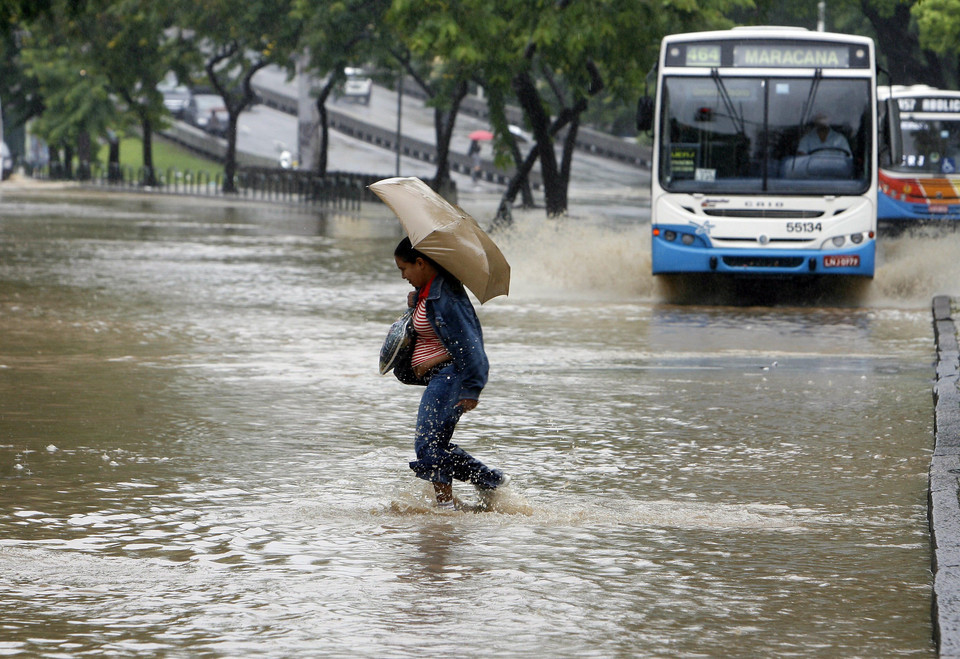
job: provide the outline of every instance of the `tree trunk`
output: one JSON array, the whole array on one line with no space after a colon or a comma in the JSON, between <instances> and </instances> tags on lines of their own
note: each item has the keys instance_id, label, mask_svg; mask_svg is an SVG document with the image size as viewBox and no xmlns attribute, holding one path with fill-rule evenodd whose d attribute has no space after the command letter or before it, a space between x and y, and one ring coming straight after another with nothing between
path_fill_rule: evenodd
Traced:
<instances>
[{"instance_id":1,"label":"tree trunk","mask_svg":"<svg viewBox=\"0 0 960 659\"><path fill-rule=\"evenodd\" d=\"M73 147L66 143L63 150L64 156L64 178L67 180L74 180L74 170L73 165L74 151Z\"/></svg>"},{"instance_id":2,"label":"tree trunk","mask_svg":"<svg viewBox=\"0 0 960 659\"><path fill-rule=\"evenodd\" d=\"M55 180L63 177L63 171L60 150L52 145L47 145L48 165L48 174L51 179Z\"/></svg>"},{"instance_id":3,"label":"tree trunk","mask_svg":"<svg viewBox=\"0 0 960 659\"><path fill-rule=\"evenodd\" d=\"M145 116L142 121L143 143L143 151L144 185L151 187L155 186L157 182L155 173L152 149L152 123L149 118Z\"/></svg>"},{"instance_id":4,"label":"tree trunk","mask_svg":"<svg viewBox=\"0 0 960 659\"><path fill-rule=\"evenodd\" d=\"M224 194L235 194L238 192L235 181L237 168L236 155L237 127L237 115L230 111L227 132L227 146L224 165L224 180L222 190Z\"/></svg>"},{"instance_id":5,"label":"tree trunk","mask_svg":"<svg viewBox=\"0 0 960 659\"><path fill-rule=\"evenodd\" d=\"M912 2L896 3L892 15L888 17L881 16L872 2L868 0L861 0L860 7L876 32L878 49L886 56L887 65L892 79L891 84L907 85L924 83L939 88L946 88L948 84L941 62L937 55L931 51L923 50L919 44L918 36L907 29L911 19L910 10Z\"/></svg>"},{"instance_id":6,"label":"tree trunk","mask_svg":"<svg viewBox=\"0 0 960 659\"><path fill-rule=\"evenodd\" d=\"M437 166L433 181L432 188L439 192L444 190L449 184L451 180L449 157L450 144L458 115L460 106L468 91L466 80L459 83L455 89L449 110L445 111L435 109L434 118L437 152Z\"/></svg>"},{"instance_id":7,"label":"tree trunk","mask_svg":"<svg viewBox=\"0 0 960 659\"><path fill-rule=\"evenodd\" d=\"M113 182L117 182L121 180L120 163L120 144L119 137L111 129L108 133L109 152L108 159L108 181Z\"/></svg>"},{"instance_id":8,"label":"tree trunk","mask_svg":"<svg viewBox=\"0 0 960 659\"><path fill-rule=\"evenodd\" d=\"M534 200L528 172L519 182L520 186L519 193L522 199L521 206L524 208L532 208L535 204ZM523 157L515 138L511 135L509 138L510 150L517 170L521 169L523 162Z\"/></svg>"},{"instance_id":9,"label":"tree trunk","mask_svg":"<svg viewBox=\"0 0 960 659\"><path fill-rule=\"evenodd\" d=\"M518 178L518 174L523 168L524 158L521 152L520 147L516 139L512 134L508 134L507 139L510 152L513 159L515 170L514 175L511 180L510 186L519 185L518 191L522 199L521 204L523 208L532 208L535 204L529 178L529 169L526 175ZM496 126L508 126L509 122L506 116L504 96L495 88L486 94L488 111L492 123ZM510 198L508 203L512 205L514 199Z\"/></svg>"},{"instance_id":10,"label":"tree trunk","mask_svg":"<svg viewBox=\"0 0 960 659\"><path fill-rule=\"evenodd\" d=\"M568 196L569 184L577 136L578 134L580 113L574 113L571 120L564 140L562 157L560 171L560 179L562 191L564 208L566 209L568 205Z\"/></svg>"},{"instance_id":11,"label":"tree trunk","mask_svg":"<svg viewBox=\"0 0 960 659\"><path fill-rule=\"evenodd\" d=\"M553 148L553 140L550 134L549 118L544 108L539 94L532 79L528 73L524 72L514 77L513 86L519 102L530 122L537 145L543 181L546 214L549 218L566 212L566 194L560 179L556 157Z\"/></svg>"},{"instance_id":12,"label":"tree trunk","mask_svg":"<svg viewBox=\"0 0 960 659\"><path fill-rule=\"evenodd\" d=\"M320 177L325 177L327 173L328 163L329 129L329 120L325 105L335 85L336 76L331 75L326 85L321 89L316 102L316 106L318 114L318 129L320 133L320 143L317 152L317 160L314 172Z\"/></svg>"},{"instance_id":13,"label":"tree trunk","mask_svg":"<svg viewBox=\"0 0 960 659\"><path fill-rule=\"evenodd\" d=\"M511 226L513 222L512 213L512 206L518 193L529 180L529 174L539 156L539 149L535 148L530 151L527 157L520 165L512 178L502 198L492 225L491 229L496 230Z\"/></svg>"},{"instance_id":14,"label":"tree trunk","mask_svg":"<svg viewBox=\"0 0 960 659\"><path fill-rule=\"evenodd\" d=\"M89 133L85 131L81 131L77 140L78 174L78 180L87 181L91 179L91 141Z\"/></svg>"}]
</instances>

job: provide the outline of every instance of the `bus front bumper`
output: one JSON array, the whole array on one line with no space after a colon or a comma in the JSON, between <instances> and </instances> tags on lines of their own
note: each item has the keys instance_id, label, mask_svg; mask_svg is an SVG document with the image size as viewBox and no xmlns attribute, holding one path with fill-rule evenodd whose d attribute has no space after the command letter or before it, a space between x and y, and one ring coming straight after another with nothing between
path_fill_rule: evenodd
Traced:
<instances>
[{"instance_id":1,"label":"bus front bumper","mask_svg":"<svg viewBox=\"0 0 960 659\"><path fill-rule=\"evenodd\" d=\"M758 248L733 248L690 246L668 241L660 236L652 236L652 262L653 274L695 273L718 273L749 276L786 276L839 275L873 277L875 264L875 240L867 240L859 245L849 244L844 248L833 250L801 250Z\"/></svg>"}]
</instances>

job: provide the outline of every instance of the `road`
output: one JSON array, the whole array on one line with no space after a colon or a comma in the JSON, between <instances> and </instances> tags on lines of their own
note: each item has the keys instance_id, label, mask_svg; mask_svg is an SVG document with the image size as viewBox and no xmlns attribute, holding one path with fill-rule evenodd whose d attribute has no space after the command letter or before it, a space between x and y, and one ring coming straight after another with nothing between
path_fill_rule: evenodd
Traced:
<instances>
[{"instance_id":1,"label":"road","mask_svg":"<svg viewBox=\"0 0 960 659\"><path fill-rule=\"evenodd\" d=\"M579 152L574 155L569 193L571 204L582 208L601 206L615 215L635 216L640 205L642 216L648 216L649 194L649 171L608 159ZM394 152L330 131L329 166L331 170L382 173L386 176L393 175L431 177L435 170L434 165L403 156L398 166ZM297 118L263 105L259 105L241 115L238 127L238 149L256 154L277 157L283 149L296 152ZM398 123L397 92L375 85L370 104L366 106L341 99L330 102L338 109L352 113L356 118L394 131ZM433 111L421 100L405 94L399 112L402 135L434 143ZM465 153L469 145L469 132L489 126L485 121L463 114L458 117L451 145L453 151ZM270 68L259 71L256 77L256 84L273 89L285 89L292 94L296 94L296 81L287 81L284 71ZM484 192L499 193L503 186L491 183L472 183L468 176L454 174L459 189L479 189ZM490 145L484 145L485 155L490 156Z\"/></svg>"}]
</instances>

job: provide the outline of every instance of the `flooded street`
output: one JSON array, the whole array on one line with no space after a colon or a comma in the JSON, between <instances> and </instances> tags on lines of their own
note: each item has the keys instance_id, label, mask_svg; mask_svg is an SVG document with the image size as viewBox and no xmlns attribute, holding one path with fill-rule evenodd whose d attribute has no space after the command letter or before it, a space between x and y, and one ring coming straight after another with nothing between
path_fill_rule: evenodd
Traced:
<instances>
[{"instance_id":1,"label":"flooded street","mask_svg":"<svg viewBox=\"0 0 960 659\"><path fill-rule=\"evenodd\" d=\"M955 236L905 236L884 241L874 282L770 303L706 290L702 301L650 275L648 225L591 217L549 221L534 213L497 238L513 268L511 294L478 307L491 364L490 384L457 430L456 442L514 478L491 513L436 512L428 486L409 471L419 390L377 373L379 345L410 291L392 260L401 227L386 209L361 217L321 216L318 211L207 200L61 194L0 196L0 655L281 657L544 656L573 657L934 656L926 487L932 440L932 295L960 293L960 243ZM453 493L468 504L477 500L471 487L458 482Z\"/></svg>"}]
</instances>

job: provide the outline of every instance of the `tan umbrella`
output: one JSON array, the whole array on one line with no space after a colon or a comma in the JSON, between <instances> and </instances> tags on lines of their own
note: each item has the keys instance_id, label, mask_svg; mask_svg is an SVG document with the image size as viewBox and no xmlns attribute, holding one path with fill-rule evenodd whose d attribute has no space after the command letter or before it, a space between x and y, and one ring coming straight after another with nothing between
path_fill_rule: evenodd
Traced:
<instances>
[{"instance_id":1,"label":"tan umbrella","mask_svg":"<svg viewBox=\"0 0 960 659\"><path fill-rule=\"evenodd\" d=\"M414 248L431 258L457 278L476 295L481 304L496 296L509 294L510 267L500 250L472 217L461 209L451 204L416 177L397 177L381 180L369 186L395 213L406 231Z\"/></svg>"}]
</instances>

